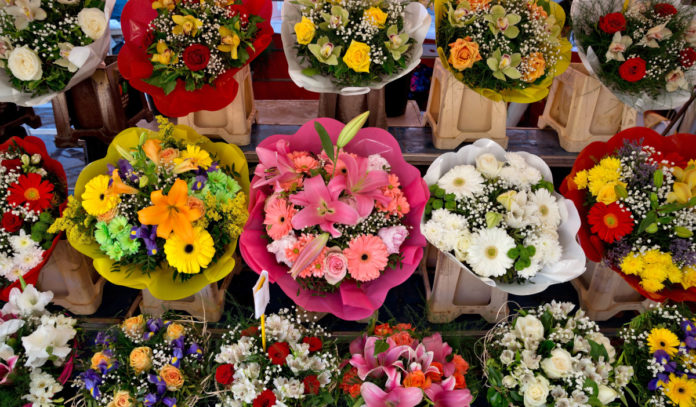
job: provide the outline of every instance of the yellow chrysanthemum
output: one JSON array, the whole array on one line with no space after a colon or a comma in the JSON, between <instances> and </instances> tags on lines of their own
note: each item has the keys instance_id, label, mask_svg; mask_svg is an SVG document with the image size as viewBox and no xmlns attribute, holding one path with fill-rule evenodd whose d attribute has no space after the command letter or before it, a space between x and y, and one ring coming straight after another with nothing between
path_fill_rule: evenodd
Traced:
<instances>
[{"instance_id":1,"label":"yellow chrysanthemum","mask_svg":"<svg viewBox=\"0 0 696 407\"><path fill-rule=\"evenodd\" d=\"M588 174L587 170L582 170L576 174L573 180L577 187L577 188L581 190L587 188L588 184Z\"/></svg>"},{"instance_id":2,"label":"yellow chrysanthemum","mask_svg":"<svg viewBox=\"0 0 696 407\"><path fill-rule=\"evenodd\" d=\"M665 395L676 405L680 407L692 407L695 405L696 391L696 380L689 379L686 375L678 376L672 373L670 376L668 383L666 383L663 390Z\"/></svg>"},{"instance_id":3,"label":"yellow chrysanthemum","mask_svg":"<svg viewBox=\"0 0 696 407\"><path fill-rule=\"evenodd\" d=\"M696 266L689 266L682 271L683 275L681 283L684 289L688 289L696 286Z\"/></svg>"},{"instance_id":4,"label":"yellow chrysanthemum","mask_svg":"<svg viewBox=\"0 0 696 407\"><path fill-rule=\"evenodd\" d=\"M653 328L648 336L646 341L650 349L650 353L654 353L659 350L664 350L670 357L677 354L680 341L676 334L665 328Z\"/></svg>"},{"instance_id":5,"label":"yellow chrysanthemum","mask_svg":"<svg viewBox=\"0 0 696 407\"><path fill-rule=\"evenodd\" d=\"M202 149L198 146L194 145L187 145L186 151L183 151L178 159L174 162L178 164L184 161L188 160L191 164L204 169L208 169L212 163L212 159L207 151Z\"/></svg>"},{"instance_id":6,"label":"yellow chrysanthemum","mask_svg":"<svg viewBox=\"0 0 696 407\"><path fill-rule=\"evenodd\" d=\"M598 165L589 170L588 175L588 184L590 192L593 196L597 196L602 188L608 183L620 181L620 159L613 157L607 157L602 159Z\"/></svg>"},{"instance_id":7,"label":"yellow chrysanthemum","mask_svg":"<svg viewBox=\"0 0 696 407\"><path fill-rule=\"evenodd\" d=\"M636 275L640 274L644 266L642 256L637 255L633 252L631 252L623 259L620 265L621 270L626 274L631 275Z\"/></svg>"},{"instance_id":8,"label":"yellow chrysanthemum","mask_svg":"<svg viewBox=\"0 0 696 407\"><path fill-rule=\"evenodd\" d=\"M643 268L640 270L639 275L642 279L647 280L653 280L657 282L662 282L668 278L667 268L659 263L652 263L645 261L645 258L643 256Z\"/></svg>"},{"instance_id":9,"label":"yellow chrysanthemum","mask_svg":"<svg viewBox=\"0 0 696 407\"><path fill-rule=\"evenodd\" d=\"M110 177L106 175L99 175L88 182L85 187L85 191L81 197L83 207L87 213L93 216L99 216L113 209L119 202L118 196L114 195L109 192L109 185Z\"/></svg>"},{"instance_id":10,"label":"yellow chrysanthemum","mask_svg":"<svg viewBox=\"0 0 696 407\"><path fill-rule=\"evenodd\" d=\"M683 281L683 277L684 277L681 269L675 265L671 263L666 269L669 281L675 284L680 283Z\"/></svg>"},{"instance_id":11,"label":"yellow chrysanthemum","mask_svg":"<svg viewBox=\"0 0 696 407\"><path fill-rule=\"evenodd\" d=\"M661 282L664 280L650 279L643 279L640 283L640 284L647 292L651 292L652 293L657 292L663 289L665 285Z\"/></svg>"},{"instance_id":12,"label":"yellow chrysanthemum","mask_svg":"<svg viewBox=\"0 0 696 407\"><path fill-rule=\"evenodd\" d=\"M208 266L215 253L214 242L210 234L205 230L197 226L194 230L194 236L192 243L188 243L174 234L169 237L164 245L164 249L167 260L172 267L176 268L179 273L190 274L196 274Z\"/></svg>"}]
</instances>

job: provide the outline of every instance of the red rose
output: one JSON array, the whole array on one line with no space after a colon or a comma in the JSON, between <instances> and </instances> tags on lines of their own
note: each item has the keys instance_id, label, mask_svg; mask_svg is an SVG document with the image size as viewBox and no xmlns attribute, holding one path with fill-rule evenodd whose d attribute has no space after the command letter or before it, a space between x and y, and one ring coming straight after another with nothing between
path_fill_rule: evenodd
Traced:
<instances>
[{"instance_id":1,"label":"red rose","mask_svg":"<svg viewBox=\"0 0 696 407\"><path fill-rule=\"evenodd\" d=\"M215 380L224 386L228 386L234 382L234 376L233 378L235 372L234 368L232 364L224 364L217 367L215 374Z\"/></svg>"},{"instance_id":2,"label":"red rose","mask_svg":"<svg viewBox=\"0 0 696 407\"><path fill-rule=\"evenodd\" d=\"M680 60L682 67L687 68L689 68L693 66L696 61L696 51L692 48L690 47L680 51Z\"/></svg>"},{"instance_id":3,"label":"red rose","mask_svg":"<svg viewBox=\"0 0 696 407\"><path fill-rule=\"evenodd\" d=\"M241 335L242 337L246 337L257 336L259 331L259 328L256 326L251 326L241 331Z\"/></svg>"},{"instance_id":4,"label":"red rose","mask_svg":"<svg viewBox=\"0 0 696 407\"><path fill-rule=\"evenodd\" d=\"M2 228L9 233L13 233L19 230L23 224L23 220L19 216L15 215L10 212L5 212L2 217Z\"/></svg>"},{"instance_id":5,"label":"red rose","mask_svg":"<svg viewBox=\"0 0 696 407\"><path fill-rule=\"evenodd\" d=\"M207 67L210 57L210 50L205 46L201 44L194 44L189 46L184 50L183 55L183 60L186 66L192 71L198 71L203 69Z\"/></svg>"},{"instance_id":6,"label":"red rose","mask_svg":"<svg viewBox=\"0 0 696 407\"><path fill-rule=\"evenodd\" d=\"M253 402L253 407L270 407L275 405L276 401L276 397L274 393L270 390L266 388Z\"/></svg>"},{"instance_id":7,"label":"red rose","mask_svg":"<svg viewBox=\"0 0 696 407\"><path fill-rule=\"evenodd\" d=\"M283 365L286 363L286 359L290 352L289 346L287 342L276 342L268 348L267 352L272 363L278 365Z\"/></svg>"},{"instance_id":8,"label":"red rose","mask_svg":"<svg viewBox=\"0 0 696 407\"><path fill-rule=\"evenodd\" d=\"M309 344L309 351L312 352L318 351L322 349L323 345L323 344L320 338L316 337L304 337L302 341L304 343Z\"/></svg>"},{"instance_id":9,"label":"red rose","mask_svg":"<svg viewBox=\"0 0 696 407\"><path fill-rule=\"evenodd\" d=\"M19 159L10 159L8 160L3 160L0 164L8 169L8 171L14 170L21 167L21 160Z\"/></svg>"},{"instance_id":10,"label":"red rose","mask_svg":"<svg viewBox=\"0 0 696 407\"><path fill-rule=\"evenodd\" d=\"M665 17L677 14L678 12L676 8L671 4L667 3L659 3L654 6L654 9L655 13L662 17Z\"/></svg>"},{"instance_id":11,"label":"red rose","mask_svg":"<svg viewBox=\"0 0 696 407\"><path fill-rule=\"evenodd\" d=\"M304 393L307 394L311 394L316 395L319 393L320 387L320 383L315 375L311 375L306 377L303 381L304 387Z\"/></svg>"},{"instance_id":12,"label":"red rose","mask_svg":"<svg viewBox=\"0 0 696 407\"><path fill-rule=\"evenodd\" d=\"M619 68L619 73L621 78L629 82L636 82L644 78L646 73L646 61L639 57L627 59Z\"/></svg>"},{"instance_id":13,"label":"red rose","mask_svg":"<svg viewBox=\"0 0 696 407\"><path fill-rule=\"evenodd\" d=\"M610 13L600 18L599 24L599 28L603 31L609 34L613 34L617 32L622 31L626 28L626 20L623 14L618 12Z\"/></svg>"}]
</instances>

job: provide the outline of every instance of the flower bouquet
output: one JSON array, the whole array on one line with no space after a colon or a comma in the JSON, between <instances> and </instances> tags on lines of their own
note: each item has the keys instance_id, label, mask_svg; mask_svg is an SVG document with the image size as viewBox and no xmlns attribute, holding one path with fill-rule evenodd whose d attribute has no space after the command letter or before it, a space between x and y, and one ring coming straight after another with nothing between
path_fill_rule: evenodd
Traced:
<instances>
[{"instance_id":1,"label":"flower bouquet","mask_svg":"<svg viewBox=\"0 0 696 407\"><path fill-rule=\"evenodd\" d=\"M2 175L2 187L0 187L0 197L2 216L0 227L0 301L7 301L12 288L19 287L21 275L28 284L36 284L41 269L50 256L59 238L58 234L46 231L55 219L60 217L68 194L66 176L61 164L50 157L42 140L29 136L23 139L14 136L0 146L0 175Z\"/></svg>"},{"instance_id":2,"label":"flower bouquet","mask_svg":"<svg viewBox=\"0 0 696 407\"><path fill-rule=\"evenodd\" d=\"M271 281L278 283L285 293L299 305L309 311L328 312L348 321L369 317L383 302L389 289L405 281L413 272L422 258L425 241L420 233L418 224L427 200L428 191L417 169L405 162L395 139L384 130L371 128L358 131L367 117L362 114L360 122L353 121L346 126L332 119L320 119L304 125L294 136L275 135L266 139L255 149L260 159L252 183L253 188L250 200L250 218L241 237L241 252L248 265L258 273L267 269Z\"/></svg>"},{"instance_id":3,"label":"flower bouquet","mask_svg":"<svg viewBox=\"0 0 696 407\"><path fill-rule=\"evenodd\" d=\"M75 197L70 198L64 214L49 230L66 230L69 243L79 251L93 259L96 270L112 283L138 289L148 289L157 299L176 300L195 294L205 286L224 278L235 266L233 255L238 238L247 219L248 169L243 153L237 146L224 143L214 143L185 126L175 126L160 118L160 132L137 128L126 129L113 140L104 159L89 164L80 174L75 189Z\"/></svg>"},{"instance_id":4,"label":"flower bouquet","mask_svg":"<svg viewBox=\"0 0 696 407\"><path fill-rule=\"evenodd\" d=\"M108 26L109 16L116 0L14 0L5 2L0 10L0 68L0 101L13 103L25 106L31 106L47 103L57 94L71 88L91 76L102 61L109 47L111 38Z\"/></svg>"},{"instance_id":5,"label":"flower bouquet","mask_svg":"<svg viewBox=\"0 0 696 407\"><path fill-rule=\"evenodd\" d=\"M693 7L676 0L657 1L653 0L578 0L573 2L571 12L574 32L579 53L588 71L594 75L622 101L640 111L678 108L689 99L696 82L696 22Z\"/></svg>"},{"instance_id":6,"label":"flower bouquet","mask_svg":"<svg viewBox=\"0 0 696 407\"><path fill-rule=\"evenodd\" d=\"M328 1L300 0L284 2L282 12L282 41L291 79L299 86L316 93L338 93L346 95L364 94L373 89L381 89L387 84L405 75L419 65L423 49L423 42L430 26L431 18L421 3L396 0L384 0L376 2L364 2L356 0Z\"/></svg>"},{"instance_id":7,"label":"flower bouquet","mask_svg":"<svg viewBox=\"0 0 696 407\"><path fill-rule=\"evenodd\" d=\"M264 351L260 330L257 324L240 324L223 335L222 342L219 351L215 356L216 367L215 372L216 394L223 407L261 406L318 406L335 405L331 391L331 384L338 371L338 362L333 344L329 339L330 335L321 327L314 323L303 323L300 317L292 316L286 308L277 314L269 315L266 319L265 330L268 347Z\"/></svg>"},{"instance_id":8,"label":"flower bouquet","mask_svg":"<svg viewBox=\"0 0 696 407\"><path fill-rule=\"evenodd\" d=\"M127 319L120 325L98 333L88 359L82 362L82 371L73 383L78 389L78 399L86 405L112 406L116 407L143 406L190 407L195 405L201 397L206 384L205 373L206 364L203 360L206 351L204 345L207 338L196 325L185 321L169 321L141 315Z\"/></svg>"},{"instance_id":9,"label":"flower bouquet","mask_svg":"<svg viewBox=\"0 0 696 407\"><path fill-rule=\"evenodd\" d=\"M202 110L216 111L224 108L235 100L239 85L233 76L263 51L270 43L273 32L270 23L272 9L271 0L131 0L123 9L122 20L125 43L118 58L120 72L133 87L152 96L158 109L167 116L184 116L192 112Z\"/></svg>"},{"instance_id":10,"label":"flower bouquet","mask_svg":"<svg viewBox=\"0 0 696 407\"><path fill-rule=\"evenodd\" d=\"M587 256L592 261L599 262L602 258L632 286L644 296L655 301L663 301L668 298L677 301L696 301L696 210L696 136L684 134L664 137L647 128L632 128L617 134L606 143L596 142L589 145L580 153L569 176L565 179L561 188L564 195L574 201L584 223L577 236Z\"/></svg>"},{"instance_id":11,"label":"flower bouquet","mask_svg":"<svg viewBox=\"0 0 696 407\"><path fill-rule=\"evenodd\" d=\"M72 342L77 332L74 327L76 323L75 319L59 314L51 314L44 308L53 298L53 292L39 292L32 284L19 288L12 288L9 299L0 312L0 399L3 407L52 406L62 406L64 401L60 394L72 373L74 357Z\"/></svg>"},{"instance_id":12,"label":"flower bouquet","mask_svg":"<svg viewBox=\"0 0 696 407\"><path fill-rule=\"evenodd\" d=\"M344 394L348 405L364 405L368 407L378 407L395 405L407 407L423 406L454 407L468 407L473 398L466 384L466 375L470 366L459 354L454 354L452 349L442 338L439 333L420 339L415 337L416 333L410 324L382 325L375 326L372 335L364 335L355 339L350 345L351 356L341 378L340 388Z\"/></svg>"},{"instance_id":13,"label":"flower bouquet","mask_svg":"<svg viewBox=\"0 0 696 407\"><path fill-rule=\"evenodd\" d=\"M624 342L622 359L634 366L636 372L632 381L635 392L635 400L637 404L651 406L663 406L672 405L682 407L694 406L696 402L696 380L693 373L696 368L696 320L694 315L686 306L658 305L635 317L620 333Z\"/></svg>"},{"instance_id":14,"label":"flower bouquet","mask_svg":"<svg viewBox=\"0 0 696 407\"><path fill-rule=\"evenodd\" d=\"M623 392L633 375L634 368L616 360L617 353L607 337L599 332L599 327L579 310L572 316L573 303L558 303L554 301L531 310L522 310L512 318L512 322L501 322L488 333L485 339L484 361L489 388L487 398L492 407L520 406L535 407L551 405L559 407L580 406L612 406L627 405Z\"/></svg>"},{"instance_id":15,"label":"flower bouquet","mask_svg":"<svg viewBox=\"0 0 696 407\"><path fill-rule=\"evenodd\" d=\"M494 101L529 103L539 101L547 96L554 77L561 75L569 67L571 55L571 43L560 35L565 23L565 13L560 5L553 1L541 0L472 0L466 1L436 0L435 4L438 53L443 64L457 79L478 93Z\"/></svg>"},{"instance_id":16,"label":"flower bouquet","mask_svg":"<svg viewBox=\"0 0 696 407\"><path fill-rule=\"evenodd\" d=\"M490 140L478 140L474 144L465 146L457 152L446 153L434 161L426 173L425 180L430 187L431 197L426 207L421 230L431 243L486 284L516 295L528 295L541 292L551 285L569 281L581 275L585 268L585 257L575 238L581 222L577 211L571 202L554 192L551 171L541 158L527 153L507 153L496 143Z\"/></svg>"}]
</instances>

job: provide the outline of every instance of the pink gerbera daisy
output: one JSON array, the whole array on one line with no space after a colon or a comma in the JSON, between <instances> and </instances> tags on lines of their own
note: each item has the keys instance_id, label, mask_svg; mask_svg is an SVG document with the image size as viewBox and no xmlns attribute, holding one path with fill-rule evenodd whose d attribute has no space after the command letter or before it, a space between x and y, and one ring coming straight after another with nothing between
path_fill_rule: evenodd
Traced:
<instances>
[{"instance_id":1,"label":"pink gerbera daisy","mask_svg":"<svg viewBox=\"0 0 696 407\"><path fill-rule=\"evenodd\" d=\"M289 154L289 157L292 161L296 171L299 173L303 173L307 174L319 167L319 161L311 156L306 152L294 152Z\"/></svg>"},{"instance_id":2,"label":"pink gerbera daisy","mask_svg":"<svg viewBox=\"0 0 696 407\"><path fill-rule=\"evenodd\" d=\"M306 245L314 239L314 235L307 234L303 234L295 243L295 244L290 247L286 249L286 256L287 260L291 263L295 262Z\"/></svg>"},{"instance_id":3,"label":"pink gerbera daisy","mask_svg":"<svg viewBox=\"0 0 696 407\"><path fill-rule=\"evenodd\" d=\"M348 271L354 279L363 282L371 281L378 278L381 271L388 265L388 250L381 238L373 235L363 235L353 239L349 243L349 247L343 252L347 259L348 263Z\"/></svg>"},{"instance_id":4,"label":"pink gerbera daisy","mask_svg":"<svg viewBox=\"0 0 696 407\"><path fill-rule=\"evenodd\" d=\"M314 277L320 278L324 276L324 261L329 249L325 247L316 259L306 268L299 273L299 277L303 278Z\"/></svg>"},{"instance_id":5,"label":"pink gerbera daisy","mask_svg":"<svg viewBox=\"0 0 696 407\"><path fill-rule=\"evenodd\" d=\"M268 235L274 240L278 240L287 235L292 229L291 221L296 212L297 212L293 206L288 204L286 200L282 199L274 199L265 209L266 212L264 222Z\"/></svg>"}]
</instances>

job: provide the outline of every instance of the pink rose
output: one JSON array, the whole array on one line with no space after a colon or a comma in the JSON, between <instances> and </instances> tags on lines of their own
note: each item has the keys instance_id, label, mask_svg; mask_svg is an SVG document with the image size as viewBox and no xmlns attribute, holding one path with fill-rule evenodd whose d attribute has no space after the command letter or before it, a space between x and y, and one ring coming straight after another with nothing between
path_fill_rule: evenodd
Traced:
<instances>
[{"instance_id":1,"label":"pink rose","mask_svg":"<svg viewBox=\"0 0 696 407\"><path fill-rule=\"evenodd\" d=\"M409 234L407 228L404 226L401 225L397 226L382 228L378 231L378 235L384 242L387 248L388 254L394 254L399 253L401 246L408 236Z\"/></svg>"},{"instance_id":2,"label":"pink rose","mask_svg":"<svg viewBox=\"0 0 696 407\"><path fill-rule=\"evenodd\" d=\"M342 281L346 275L347 269L347 259L340 249L332 248L328 252L324 260L324 276L328 283L332 285L335 285Z\"/></svg>"}]
</instances>

